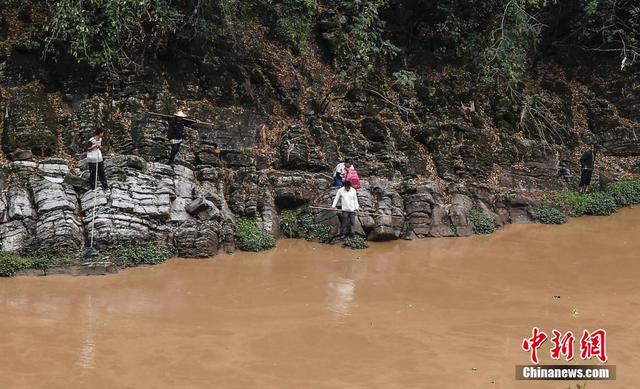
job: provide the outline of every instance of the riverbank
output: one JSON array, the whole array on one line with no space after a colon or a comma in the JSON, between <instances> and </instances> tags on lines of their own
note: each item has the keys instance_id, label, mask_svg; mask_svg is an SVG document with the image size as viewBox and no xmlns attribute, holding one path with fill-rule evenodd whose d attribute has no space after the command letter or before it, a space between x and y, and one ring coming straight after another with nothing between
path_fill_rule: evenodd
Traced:
<instances>
[{"instance_id":1,"label":"riverbank","mask_svg":"<svg viewBox=\"0 0 640 389\"><path fill-rule=\"evenodd\" d=\"M106 252L101 253L95 250L85 250L84 255L69 253L62 254L58 251L41 251L26 257L6 252L0 250L0 276L95 275L112 274L129 267L156 265L171 257L174 252L170 246L154 243L137 244L127 243L108 248ZM565 224L569 216L576 217L587 215L596 216L608 216L620 209L640 204L640 178L610 184L602 191L583 193L572 191L564 191L542 196L536 207L529 210L532 220L544 224ZM317 214L297 213L291 210L285 210L279 216L281 233L288 238L297 238L352 249L366 249L369 244L365 238L362 228L362 222L358 219L359 234L343 240L335 238L338 225L326 223L326 211ZM250 219L239 219L237 228L234 228L235 245L242 250L258 252L273 249L277 243L276 238L266 230L259 228L256 222ZM478 235L490 234L496 231L499 226L490 211L484 211L476 207L469 207L467 213L463 215L469 230ZM455 237L460 237L455 225L450 225ZM375 218L385 218L384 214Z\"/></svg>"},{"instance_id":2,"label":"riverbank","mask_svg":"<svg viewBox=\"0 0 640 389\"><path fill-rule=\"evenodd\" d=\"M606 382L606 388L619 389L640 386L634 371L640 361L634 347L640 316L632 307L640 304L636 286L640 271L637 262L640 208L624 209L610 217L582 217L560 226L510 225L494 235L372 243L370 250L356 251L297 240L280 241L277 249L262 253L221 254L213 261L177 259L149 268L134 268L108 278L45 277L4 279L0 283L0 332L5 334L0 343L0 386L16 389L40 387L45 382L48 388L182 388L236 387L393 388L480 388L527 389L532 384L514 380L514 365L528 363L529 355L521 350L521 343L535 325L549 333L553 329L578 333L603 327L607 332L609 363L617 366L617 380ZM570 385L556 382L535 382L535 388L556 389ZM541 351L542 363L551 363L546 346ZM37 354L38 368L32 366Z\"/></svg>"}]
</instances>

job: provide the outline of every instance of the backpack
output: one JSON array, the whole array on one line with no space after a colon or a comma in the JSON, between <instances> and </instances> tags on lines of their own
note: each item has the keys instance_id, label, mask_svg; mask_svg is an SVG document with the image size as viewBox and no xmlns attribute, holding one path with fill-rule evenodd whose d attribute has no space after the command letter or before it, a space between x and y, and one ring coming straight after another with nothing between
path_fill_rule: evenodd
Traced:
<instances>
[{"instance_id":1,"label":"backpack","mask_svg":"<svg viewBox=\"0 0 640 389\"><path fill-rule=\"evenodd\" d=\"M93 146L93 142L91 140L87 141L84 145L83 151L87 152L89 151L87 150Z\"/></svg>"},{"instance_id":2,"label":"backpack","mask_svg":"<svg viewBox=\"0 0 640 389\"><path fill-rule=\"evenodd\" d=\"M354 189L360 189L361 185L359 177L357 172L355 168L351 167L348 171L346 175L346 181L350 181Z\"/></svg>"}]
</instances>

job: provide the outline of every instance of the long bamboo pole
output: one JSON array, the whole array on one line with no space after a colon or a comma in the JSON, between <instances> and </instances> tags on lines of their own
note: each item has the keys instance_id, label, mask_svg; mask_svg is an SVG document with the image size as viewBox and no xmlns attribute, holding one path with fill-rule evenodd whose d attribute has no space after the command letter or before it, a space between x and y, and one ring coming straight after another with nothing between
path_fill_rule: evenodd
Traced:
<instances>
[{"instance_id":1,"label":"long bamboo pole","mask_svg":"<svg viewBox=\"0 0 640 389\"><path fill-rule=\"evenodd\" d=\"M309 206L309 208L314 209L329 211L342 212L354 212L358 214L374 216L387 216L393 218L400 218L404 219L404 216L389 215L360 211L351 211L332 208L326 207L321 207Z\"/></svg>"},{"instance_id":2,"label":"long bamboo pole","mask_svg":"<svg viewBox=\"0 0 640 389\"><path fill-rule=\"evenodd\" d=\"M215 124L211 123L203 122L196 119L188 118L184 118L185 120L194 122L195 123L199 125L214 127L216 126ZM166 118L172 118L175 116L171 115L158 113L149 111L147 114L161 117Z\"/></svg>"}]
</instances>

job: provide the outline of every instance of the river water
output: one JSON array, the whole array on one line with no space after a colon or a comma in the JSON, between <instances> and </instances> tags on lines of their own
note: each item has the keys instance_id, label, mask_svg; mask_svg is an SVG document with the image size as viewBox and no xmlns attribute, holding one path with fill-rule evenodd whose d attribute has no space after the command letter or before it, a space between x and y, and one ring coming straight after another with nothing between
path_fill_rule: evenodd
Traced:
<instances>
[{"instance_id":1,"label":"river water","mask_svg":"<svg viewBox=\"0 0 640 389\"><path fill-rule=\"evenodd\" d=\"M345 388L576 388L577 382L524 382L515 380L515 364L527 364L530 356L519 348L535 325L549 333L554 328L580 335L583 330L607 329L608 364L617 365L617 381L588 382L587 388L640 388L640 295L637 284L640 277L640 207L605 218L583 217L562 226L524 225L510 226L491 236L433 239L375 244L366 251L354 251L295 240L279 241L277 249L267 253L238 253L209 260L172 260L159 266L131 269L106 277L41 277L0 279L0 389L45 388ZM549 341L540 350L542 363L549 362ZM572 363L582 363L578 355Z\"/></svg>"}]
</instances>

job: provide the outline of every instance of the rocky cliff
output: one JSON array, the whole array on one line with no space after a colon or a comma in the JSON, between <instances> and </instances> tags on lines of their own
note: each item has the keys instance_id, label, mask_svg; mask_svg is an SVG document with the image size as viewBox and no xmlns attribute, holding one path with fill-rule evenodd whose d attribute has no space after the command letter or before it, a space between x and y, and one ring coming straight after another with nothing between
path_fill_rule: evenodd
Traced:
<instances>
[{"instance_id":1,"label":"rocky cliff","mask_svg":"<svg viewBox=\"0 0 640 389\"><path fill-rule=\"evenodd\" d=\"M465 66L416 67L419 79L411 97L422 102L417 121L389 94L357 88L335 98L328 91L335 70L322 48L332 43L330 31L318 31L319 43L298 54L277 46L262 34L245 36L240 49L221 45L214 60L175 51L150 65L148 73L121 78L116 85L105 82L79 65L62 61L52 63L41 60L36 49L15 40L11 25L5 30L0 58L0 96L3 162L0 203L0 245L2 250L18 252L53 246L76 252L89 240L95 204L95 242L99 249L126 242L156 241L173 245L181 257L208 257L222 249L233 250L234 225L238 217L256 218L259 226L279 235L279 214L288 209L315 215L318 220L337 226L335 214L313 212L308 206L329 206L335 191L328 176L339 159L352 158L365 186L358 192L363 209L383 216L360 216L358 230L372 240L467 235L473 233L466 215L476 207L500 224L532 222L534 207L544 201L544 193L576 186L579 173L577 161L586 144L600 142L605 148L598 176L614 181L638 173L640 152L640 75L636 72L566 66L553 61L536 63L528 81L552 112L535 116L541 105L516 106L504 96L478 89L473 72ZM89 191L81 146L97 127L106 129L107 175L113 187L111 193ZM176 166L166 166L165 123L147 112L170 113L181 107L191 116L215 125L190 129ZM542 127L523 122L536 119L554 121Z\"/></svg>"}]
</instances>

